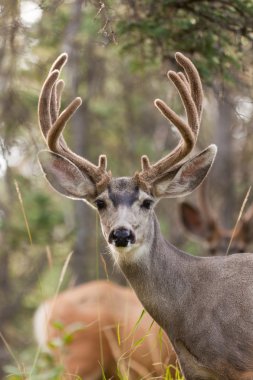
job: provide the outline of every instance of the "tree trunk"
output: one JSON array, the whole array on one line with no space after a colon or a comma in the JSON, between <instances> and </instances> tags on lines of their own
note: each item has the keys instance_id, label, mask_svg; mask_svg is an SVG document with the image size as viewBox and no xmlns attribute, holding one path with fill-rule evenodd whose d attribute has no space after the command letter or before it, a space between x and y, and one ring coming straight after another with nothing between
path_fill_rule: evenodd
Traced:
<instances>
[{"instance_id":1,"label":"tree trunk","mask_svg":"<svg viewBox=\"0 0 253 380\"><path fill-rule=\"evenodd\" d=\"M98 65L99 61L95 55L95 41L88 41L85 46L79 41L76 40L76 36L84 17L83 8L85 4L85 0L77 0L73 3L72 14L64 36L64 50L68 52L69 56L69 61L66 67L71 98L73 98L80 94L80 84L86 84L86 96L82 95L83 103L71 120L73 141L73 150L78 154L84 157L88 156L89 147L88 143L88 138L91 120L91 116L89 106L89 100L93 95L94 82L98 80L95 72L99 69ZM96 239L100 239L96 235L96 221L94 213L83 201L75 201L74 206L75 210L76 232L76 237L74 247L74 254L71 263L75 278L76 284L91 280L98 277L98 260L96 250Z\"/></svg>"},{"instance_id":2,"label":"tree trunk","mask_svg":"<svg viewBox=\"0 0 253 380\"><path fill-rule=\"evenodd\" d=\"M234 218L236 197L235 192L235 175L233 147L232 126L234 119L234 110L232 104L233 101L230 96L229 91L225 88L221 89L221 85L216 92L219 94L218 98L218 115L216 125L216 135L215 139L218 147L218 153L215 165L214 166L214 176L216 179L216 184L212 184L213 191L218 191L222 200L221 207L219 214L221 220L221 224L229 228L233 227Z\"/></svg>"}]
</instances>

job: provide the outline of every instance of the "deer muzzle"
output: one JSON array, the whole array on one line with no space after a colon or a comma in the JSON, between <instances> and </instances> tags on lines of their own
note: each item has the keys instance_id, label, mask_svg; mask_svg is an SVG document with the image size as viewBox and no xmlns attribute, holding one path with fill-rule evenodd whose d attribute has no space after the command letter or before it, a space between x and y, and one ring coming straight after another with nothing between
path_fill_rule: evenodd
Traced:
<instances>
[{"instance_id":1,"label":"deer muzzle","mask_svg":"<svg viewBox=\"0 0 253 380\"><path fill-rule=\"evenodd\" d=\"M126 247L130 245L130 244L134 244L136 240L135 235L132 230L122 227L110 231L112 232L109 235L109 239L108 239L110 244L114 244L117 247Z\"/></svg>"}]
</instances>

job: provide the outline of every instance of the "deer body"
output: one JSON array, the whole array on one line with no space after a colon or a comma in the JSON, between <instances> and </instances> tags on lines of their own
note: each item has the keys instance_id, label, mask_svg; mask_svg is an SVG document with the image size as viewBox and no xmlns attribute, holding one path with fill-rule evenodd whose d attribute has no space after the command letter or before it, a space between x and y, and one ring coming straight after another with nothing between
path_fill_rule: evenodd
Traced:
<instances>
[{"instance_id":1,"label":"deer body","mask_svg":"<svg viewBox=\"0 0 253 380\"><path fill-rule=\"evenodd\" d=\"M131 379L138 379L145 376L162 376L165 372L166 364L175 364L175 355L165 335L162 344L159 338L159 325L153 324L151 328L152 320L148 314L145 314L137 325L143 308L132 290L103 280L88 283L63 292L53 299L42 304L37 311L34 320L36 341L45 349L48 343L54 343L55 339L65 335L75 326L79 326L72 334L72 339L69 344L51 349L52 353L57 360L63 364L66 373L72 378L75 373L85 379L97 380L101 378L101 366L108 378L117 376L117 368ZM63 331L54 327L54 322L63 324ZM135 343L142 338L143 343L135 347Z\"/></svg>"},{"instance_id":2,"label":"deer body","mask_svg":"<svg viewBox=\"0 0 253 380\"><path fill-rule=\"evenodd\" d=\"M197 140L202 114L203 93L200 79L197 70L190 60L180 53L176 53L176 60L185 72L170 71L168 75L180 94L187 116L187 122L182 119L160 99L155 100L155 105L167 119L176 126L181 135L181 139L175 149L157 162L152 165L146 155L141 157L142 169L132 177L114 178L106 168L107 164L106 156L100 156L97 167L82 157L78 156L69 149L63 137L62 132L68 119L82 102L78 97L59 115L62 82L58 80L59 72L68 57L64 54L55 61L42 89L39 104L39 117L41 129L49 149L38 154L42 169L52 187L63 195L71 198L84 200L98 210L103 234L113 256L132 286L143 305L154 319L163 327L174 347L186 380L253 380L253 335L252 331L253 315L253 255L235 255L227 257L198 258L190 256L174 247L163 238L154 211L155 204L162 198L186 196L201 184L211 167L216 153L216 147L212 145L193 157L188 157Z\"/></svg>"},{"instance_id":3,"label":"deer body","mask_svg":"<svg viewBox=\"0 0 253 380\"><path fill-rule=\"evenodd\" d=\"M193 380L197 379L224 380L253 379L253 332L251 335L250 327L253 322L253 313L249 305L253 305L253 285L251 281L253 270L253 259L251 254L237 255L226 257L211 257L203 258L191 256L179 250L164 239L161 234L159 224L153 211L145 239L145 248L130 249L126 252L121 248L110 246L113 256L135 291L138 297L148 312L166 332L179 358L186 379ZM134 224L133 215L133 210L130 210L131 222L127 219L127 211L125 211L125 226L129 223ZM129 180L124 179L127 189L122 189L122 198L126 191L129 192ZM112 179L111 187L120 188L114 182L121 181L122 188L122 179Z\"/></svg>"},{"instance_id":4,"label":"deer body","mask_svg":"<svg viewBox=\"0 0 253 380\"><path fill-rule=\"evenodd\" d=\"M243 275L245 283L250 284L241 288L241 284L237 282L242 260L235 256L229 260L216 260L211 258L204 262L202 259L187 257L170 247L164 255L159 256L159 265L156 254L151 253L149 271L147 265L136 266L134 276L132 267L127 267L123 264L120 265L144 306L150 314L162 327L168 335L178 356L186 379L235 380L241 379L253 370L253 347L249 342L253 342L253 337L250 331L253 322L252 311L249 307L253 301L253 291L250 283L253 267L252 259L246 255L243 260ZM138 283L146 278L150 279L145 284L146 289ZM205 369L206 373L203 378L199 374ZM253 371L249 377L244 378L253 379ZM148 284L156 284L155 289Z\"/></svg>"}]
</instances>

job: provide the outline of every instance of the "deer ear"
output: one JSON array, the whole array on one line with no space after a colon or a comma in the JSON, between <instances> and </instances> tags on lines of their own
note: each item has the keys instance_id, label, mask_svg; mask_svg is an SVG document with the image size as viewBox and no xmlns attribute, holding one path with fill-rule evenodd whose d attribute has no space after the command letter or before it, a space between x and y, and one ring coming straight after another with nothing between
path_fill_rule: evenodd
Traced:
<instances>
[{"instance_id":1,"label":"deer ear","mask_svg":"<svg viewBox=\"0 0 253 380\"><path fill-rule=\"evenodd\" d=\"M179 205L180 213L180 218L182 223L186 230L192 234L197 236L203 238L204 233L205 229L205 223L202 217L200 210L196 207L187 202L183 202Z\"/></svg>"},{"instance_id":2,"label":"deer ear","mask_svg":"<svg viewBox=\"0 0 253 380\"><path fill-rule=\"evenodd\" d=\"M153 187L154 195L159 198L164 197L175 197L184 196L189 194L196 188L200 185L208 173L212 165L216 155L217 149L216 145L211 145L202 152L186 162L180 165L173 173L169 172L164 175L158 179L154 182Z\"/></svg>"},{"instance_id":3,"label":"deer ear","mask_svg":"<svg viewBox=\"0 0 253 380\"><path fill-rule=\"evenodd\" d=\"M49 151L45 150L38 153L39 162L44 173L46 178L51 186L58 192L63 195L70 198L77 199L84 199L90 201L95 197L95 186L89 178L83 173L69 160L60 155Z\"/></svg>"}]
</instances>

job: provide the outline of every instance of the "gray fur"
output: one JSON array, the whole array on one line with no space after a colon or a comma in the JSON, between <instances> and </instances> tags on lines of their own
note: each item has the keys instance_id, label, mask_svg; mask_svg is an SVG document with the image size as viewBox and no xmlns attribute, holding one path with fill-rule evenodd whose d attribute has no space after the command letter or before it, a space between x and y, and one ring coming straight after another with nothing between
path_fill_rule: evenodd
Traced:
<instances>
[{"instance_id":1,"label":"gray fur","mask_svg":"<svg viewBox=\"0 0 253 380\"><path fill-rule=\"evenodd\" d=\"M159 225L153 210L149 216L149 229L145 241L150 248L137 261L130 258L131 252L123 257L121 251L116 260L146 309L155 320L161 325L168 335L177 353L187 380L228 380L253 379L253 313L249 305L253 305L253 287L251 281L253 277L253 258L252 254L236 255L225 257L212 257L204 258L194 257L182 252L162 238ZM187 369L183 365L186 356ZM112 252L116 249L111 246ZM103 226L103 215L101 221Z\"/></svg>"}]
</instances>

